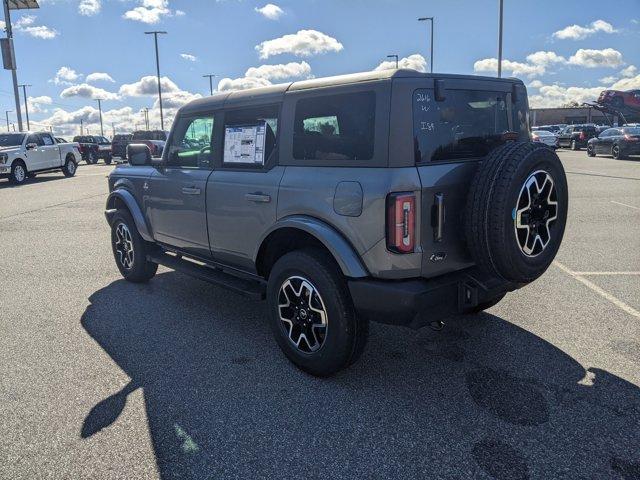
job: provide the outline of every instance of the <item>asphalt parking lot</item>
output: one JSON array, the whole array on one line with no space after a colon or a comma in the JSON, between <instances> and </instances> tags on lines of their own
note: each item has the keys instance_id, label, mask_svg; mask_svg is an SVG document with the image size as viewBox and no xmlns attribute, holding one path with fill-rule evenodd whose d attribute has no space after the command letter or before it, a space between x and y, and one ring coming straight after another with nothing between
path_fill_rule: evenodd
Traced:
<instances>
[{"instance_id":1,"label":"asphalt parking lot","mask_svg":"<svg viewBox=\"0 0 640 480\"><path fill-rule=\"evenodd\" d=\"M570 186L570 215L564 242L555 263L540 280L510 295L487 313L451 319L440 333L427 329L416 332L373 323L367 349L358 364L330 379L317 379L299 372L280 352L265 321L266 306L163 268L147 286L123 282L113 261L103 209L107 191L105 176L113 167L81 165L75 178L66 179L60 174L43 175L17 188L0 179L0 479L71 478L357 478L640 479L640 158L619 161L608 157L588 158L585 152L560 151Z\"/></svg>"}]
</instances>

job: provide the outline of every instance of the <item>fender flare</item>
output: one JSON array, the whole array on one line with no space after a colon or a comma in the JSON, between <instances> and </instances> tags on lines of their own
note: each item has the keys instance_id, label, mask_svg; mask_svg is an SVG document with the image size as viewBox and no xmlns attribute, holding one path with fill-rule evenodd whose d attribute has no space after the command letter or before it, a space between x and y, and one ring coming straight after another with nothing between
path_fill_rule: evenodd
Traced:
<instances>
[{"instance_id":1,"label":"fender flare","mask_svg":"<svg viewBox=\"0 0 640 480\"><path fill-rule=\"evenodd\" d=\"M305 232L313 236L323 244L337 262L342 272L346 277L353 278L361 278L368 277L369 273L352 245L346 240L344 236L333 227L327 223L314 217L302 215L292 215L279 220L268 230L262 236L253 256L254 263L256 262L259 253L266 239L273 233L278 230L285 228L294 228Z\"/></svg>"},{"instance_id":2,"label":"fender flare","mask_svg":"<svg viewBox=\"0 0 640 480\"><path fill-rule=\"evenodd\" d=\"M117 210L113 206L115 199L121 200L125 205L129 211L136 225L137 230L143 239L147 241L154 241L143 214L135 198L131 192L124 188L118 188L111 192L107 198L105 215L109 224L110 224L113 216Z\"/></svg>"}]
</instances>

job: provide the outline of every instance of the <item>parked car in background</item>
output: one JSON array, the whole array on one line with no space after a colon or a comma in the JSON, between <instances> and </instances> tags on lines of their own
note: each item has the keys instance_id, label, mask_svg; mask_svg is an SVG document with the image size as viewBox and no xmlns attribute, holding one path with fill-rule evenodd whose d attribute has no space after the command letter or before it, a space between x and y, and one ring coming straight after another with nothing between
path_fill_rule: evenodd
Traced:
<instances>
[{"instance_id":1,"label":"parked car in background","mask_svg":"<svg viewBox=\"0 0 640 480\"><path fill-rule=\"evenodd\" d=\"M269 321L277 343L293 364L314 375L328 376L352 364L364 349L370 320L418 328L439 322L450 315L482 311L498 303L506 294L535 280L550 266L562 241L567 211L567 183L562 165L554 150L531 142L526 87L517 79L438 74L434 76L410 70L389 70L309 80L239 92L225 92L191 102L179 109L162 159L151 159L147 145L129 144L129 165L119 165L110 173L106 217L110 225L113 257L123 277L132 282L149 282L161 264L255 298L267 297Z\"/></svg>"},{"instance_id":2,"label":"parked car in background","mask_svg":"<svg viewBox=\"0 0 640 480\"><path fill-rule=\"evenodd\" d=\"M591 157L601 154L611 155L614 159L624 159L629 155L640 154L640 127L635 126L631 127L626 126L624 127L618 127L610 128L600 133L598 137L590 139L587 146L587 154Z\"/></svg>"},{"instance_id":3,"label":"parked car in background","mask_svg":"<svg viewBox=\"0 0 640 480\"><path fill-rule=\"evenodd\" d=\"M541 143L548 146L553 148L557 148L557 140L558 138L556 134L550 131L544 130L540 130L532 132L532 141L535 142Z\"/></svg>"},{"instance_id":4,"label":"parked car in background","mask_svg":"<svg viewBox=\"0 0 640 480\"><path fill-rule=\"evenodd\" d=\"M83 160L88 164L93 164L97 163L99 159L103 159L106 165L111 164L112 157L111 152L111 142L106 138L102 136L85 135L83 136L78 136L74 137L73 141L78 143L79 145Z\"/></svg>"},{"instance_id":5,"label":"parked car in background","mask_svg":"<svg viewBox=\"0 0 640 480\"><path fill-rule=\"evenodd\" d=\"M595 137L597 135L595 126L591 125L567 125L558 135L558 141L557 143L558 147L565 147L570 148L573 150L578 150L587 146L588 140Z\"/></svg>"},{"instance_id":6,"label":"parked car in background","mask_svg":"<svg viewBox=\"0 0 640 480\"><path fill-rule=\"evenodd\" d=\"M57 142L58 143L70 143L67 140L61 137L55 137L55 139Z\"/></svg>"},{"instance_id":7,"label":"parked car in background","mask_svg":"<svg viewBox=\"0 0 640 480\"><path fill-rule=\"evenodd\" d=\"M625 107L640 110L640 89L636 89L634 90L625 91L613 90L605 90L601 92L597 101L598 104L611 106L615 108L621 108Z\"/></svg>"},{"instance_id":8,"label":"parked car in background","mask_svg":"<svg viewBox=\"0 0 640 480\"><path fill-rule=\"evenodd\" d=\"M132 134L117 134L113 136L111 144L111 153L112 157L117 157L122 159L126 158L126 152L127 146L130 142L132 138Z\"/></svg>"},{"instance_id":9,"label":"parked car in background","mask_svg":"<svg viewBox=\"0 0 640 480\"><path fill-rule=\"evenodd\" d=\"M154 130L150 131L134 131L129 143L144 144L148 146L151 152L152 156L158 157L162 155L167 138L167 132L160 130Z\"/></svg>"},{"instance_id":10,"label":"parked car in background","mask_svg":"<svg viewBox=\"0 0 640 480\"><path fill-rule=\"evenodd\" d=\"M544 125L540 126L532 127L532 131L547 131L555 133L560 131L562 129L557 125Z\"/></svg>"},{"instance_id":11,"label":"parked car in background","mask_svg":"<svg viewBox=\"0 0 640 480\"><path fill-rule=\"evenodd\" d=\"M38 173L50 172L58 170L62 171L65 176L70 177L75 175L78 162L80 161L81 155L77 145L69 143L58 143L49 132L26 132L22 133L10 133L0 134L0 177L8 178L11 183L21 184L29 177L33 177Z\"/></svg>"}]
</instances>

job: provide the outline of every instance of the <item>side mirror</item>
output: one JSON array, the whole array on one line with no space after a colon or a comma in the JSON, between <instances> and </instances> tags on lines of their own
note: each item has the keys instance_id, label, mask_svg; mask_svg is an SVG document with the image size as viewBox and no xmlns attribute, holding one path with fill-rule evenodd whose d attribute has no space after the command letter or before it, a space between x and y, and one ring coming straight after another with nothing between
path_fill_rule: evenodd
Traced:
<instances>
[{"instance_id":1,"label":"side mirror","mask_svg":"<svg viewBox=\"0 0 640 480\"><path fill-rule=\"evenodd\" d=\"M25 146L26 150L31 150L36 148L37 146L37 144L35 143L27 143Z\"/></svg>"},{"instance_id":2,"label":"side mirror","mask_svg":"<svg viewBox=\"0 0 640 480\"><path fill-rule=\"evenodd\" d=\"M151 152L149 148L146 144L129 144L127 147L126 157L130 165L139 166L152 165L152 157Z\"/></svg>"}]
</instances>

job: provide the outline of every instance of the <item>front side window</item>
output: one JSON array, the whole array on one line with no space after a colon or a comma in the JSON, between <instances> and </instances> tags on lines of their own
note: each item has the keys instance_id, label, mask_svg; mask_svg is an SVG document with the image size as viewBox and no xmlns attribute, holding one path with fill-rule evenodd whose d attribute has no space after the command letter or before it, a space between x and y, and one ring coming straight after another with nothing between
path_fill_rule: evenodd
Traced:
<instances>
[{"instance_id":1,"label":"front side window","mask_svg":"<svg viewBox=\"0 0 640 480\"><path fill-rule=\"evenodd\" d=\"M187 168L209 168L212 164L212 139L214 120L212 116L204 117L186 117L180 118L177 122L169 150L167 160L167 165L176 167Z\"/></svg>"},{"instance_id":2,"label":"front side window","mask_svg":"<svg viewBox=\"0 0 640 480\"><path fill-rule=\"evenodd\" d=\"M225 116L223 165L231 167L256 167L260 168L269 163L276 151L277 143L278 118L279 106L274 105L227 111Z\"/></svg>"},{"instance_id":3,"label":"front side window","mask_svg":"<svg viewBox=\"0 0 640 480\"><path fill-rule=\"evenodd\" d=\"M375 116L375 92L359 92L326 96L321 96L299 100L296 105L293 145L293 155L295 159L304 160L324 160L328 161L353 160L371 160L374 152Z\"/></svg>"},{"instance_id":4,"label":"front side window","mask_svg":"<svg viewBox=\"0 0 640 480\"><path fill-rule=\"evenodd\" d=\"M44 144L44 143L39 135L35 134L31 134L27 137L26 144L35 144L39 146L45 145Z\"/></svg>"},{"instance_id":5,"label":"front side window","mask_svg":"<svg viewBox=\"0 0 640 480\"><path fill-rule=\"evenodd\" d=\"M447 90L445 101L435 101L432 89L421 89L414 92L413 105L415 158L417 163L484 157L493 149L503 143L503 134L509 131L509 112L507 106L507 93L469 90Z\"/></svg>"}]
</instances>

